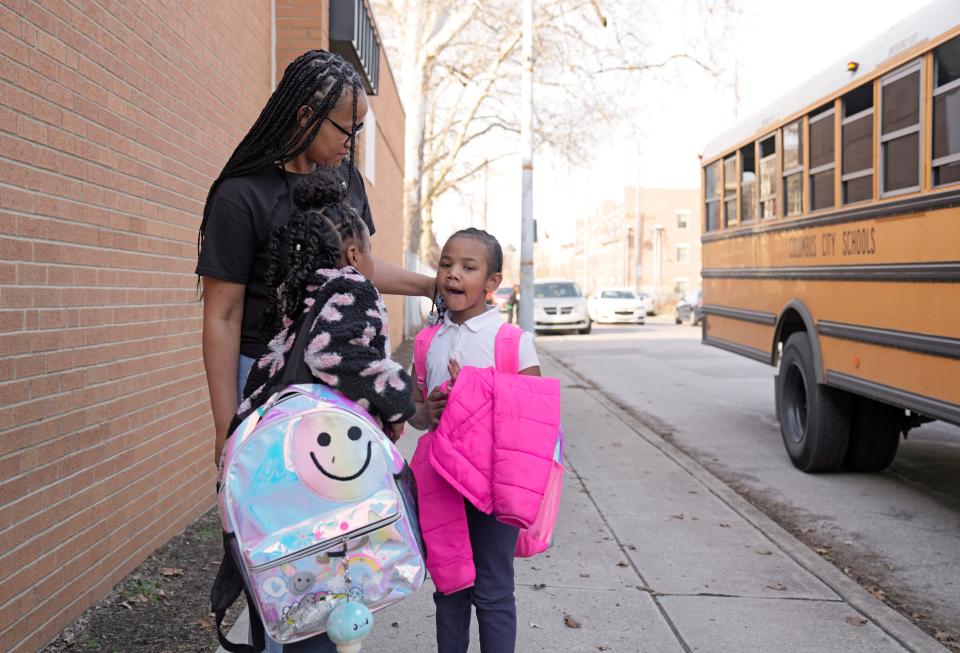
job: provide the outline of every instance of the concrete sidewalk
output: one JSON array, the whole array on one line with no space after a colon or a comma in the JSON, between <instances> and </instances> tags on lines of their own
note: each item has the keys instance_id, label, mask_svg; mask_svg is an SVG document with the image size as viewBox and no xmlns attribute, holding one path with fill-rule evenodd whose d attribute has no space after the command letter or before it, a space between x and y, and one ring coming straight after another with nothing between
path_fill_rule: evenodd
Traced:
<instances>
[{"instance_id":1,"label":"concrete sidewalk","mask_svg":"<svg viewBox=\"0 0 960 653\"><path fill-rule=\"evenodd\" d=\"M560 377L564 390L563 414L567 441L567 478L555 547L534 559L517 560L518 652L563 650L569 653L596 651L646 652L701 651L841 652L948 651L791 536L693 461L544 354L544 374ZM436 651L430 581L411 599L378 613L374 633L364 642L364 650L419 652ZM247 630L244 617L231 630L232 640L241 642ZM409 458L416 442L409 434L400 447ZM479 651L475 623L471 651Z\"/></svg>"}]
</instances>

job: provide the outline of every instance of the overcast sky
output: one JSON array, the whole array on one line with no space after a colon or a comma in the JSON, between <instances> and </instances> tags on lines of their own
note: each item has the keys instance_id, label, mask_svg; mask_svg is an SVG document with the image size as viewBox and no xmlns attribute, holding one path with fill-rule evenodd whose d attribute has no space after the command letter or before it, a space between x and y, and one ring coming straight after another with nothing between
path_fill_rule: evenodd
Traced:
<instances>
[{"instance_id":1,"label":"overcast sky","mask_svg":"<svg viewBox=\"0 0 960 653\"><path fill-rule=\"evenodd\" d=\"M590 213L602 200L621 197L624 186L639 183L647 187L698 187L699 181L698 153L706 143L735 123L733 91L689 65L677 69L669 84L648 84L649 90L636 102L644 133L639 142L616 133L598 137L596 145L597 160L574 169L542 155L535 160L534 211L541 234L546 231L554 241L573 240L576 217ZM879 3L874 0L806 0L802 2L741 0L743 11L734 31L736 59L739 63L740 118L749 116L834 63L927 4L929 0L900 0L895 3ZM519 245L520 158L508 158L491 175L488 226L502 241ZM441 245L452 230L471 224L471 211L452 197L438 207L436 230ZM665 52L669 52L681 18L665 12L665 24L658 31ZM732 70L733 61L725 63Z\"/></svg>"}]
</instances>

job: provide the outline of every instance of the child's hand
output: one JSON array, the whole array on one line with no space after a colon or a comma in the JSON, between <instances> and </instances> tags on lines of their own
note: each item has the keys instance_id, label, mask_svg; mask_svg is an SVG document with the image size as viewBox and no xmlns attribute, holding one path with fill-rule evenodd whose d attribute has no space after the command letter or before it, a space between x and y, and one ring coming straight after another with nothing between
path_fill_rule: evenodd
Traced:
<instances>
[{"instance_id":1,"label":"child's hand","mask_svg":"<svg viewBox=\"0 0 960 653\"><path fill-rule=\"evenodd\" d=\"M431 426L435 427L438 423L447 402L447 393L438 387L436 387L427 398L425 404L428 418L430 422Z\"/></svg>"},{"instance_id":2,"label":"child's hand","mask_svg":"<svg viewBox=\"0 0 960 653\"><path fill-rule=\"evenodd\" d=\"M392 442L396 443L404 433L405 422L396 422L394 423L390 423L386 425L385 433Z\"/></svg>"},{"instance_id":3,"label":"child's hand","mask_svg":"<svg viewBox=\"0 0 960 653\"><path fill-rule=\"evenodd\" d=\"M450 376L450 384L451 388L455 383L459 374L461 369L460 365L456 359L451 357L448 363L448 372Z\"/></svg>"}]
</instances>

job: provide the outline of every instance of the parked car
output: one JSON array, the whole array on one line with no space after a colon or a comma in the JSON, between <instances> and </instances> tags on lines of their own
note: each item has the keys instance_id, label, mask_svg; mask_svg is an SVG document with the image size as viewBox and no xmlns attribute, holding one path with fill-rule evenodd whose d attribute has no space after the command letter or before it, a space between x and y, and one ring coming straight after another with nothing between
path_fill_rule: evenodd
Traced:
<instances>
[{"instance_id":1,"label":"parked car","mask_svg":"<svg viewBox=\"0 0 960 653\"><path fill-rule=\"evenodd\" d=\"M620 288L599 288L588 300L588 313L591 320L598 323L609 322L616 322L636 324L644 324L648 306L638 293L630 289Z\"/></svg>"},{"instance_id":2,"label":"parked car","mask_svg":"<svg viewBox=\"0 0 960 653\"><path fill-rule=\"evenodd\" d=\"M575 330L582 334L590 333L592 325L587 309L587 304L576 282L563 280L543 280L535 283L534 298L534 311L535 329L538 333L552 331L570 331Z\"/></svg>"},{"instance_id":3,"label":"parked car","mask_svg":"<svg viewBox=\"0 0 960 653\"><path fill-rule=\"evenodd\" d=\"M501 314L509 313L511 309L510 308L509 301L512 294L512 287L502 287L493 292L492 302L499 310Z\"/></svg>"},{"instance_id":4,"label":"parked car","mask_svg":"<svg viewBox=\"0 0 960 653\"><path fill-rule=\"evenodd\" d=\"M677 325L688 320L692 327L702 322L703 316L703 297L702 290L697 290L685 296L682 300L677 303L675 313L675 321Z\"/></svg>"},{"instance_id":5,"label":"parked car","mask_svg":"<svg viewBox=\"0 0 960 653\"><path fill-rule=\"evenodd\" d=\"M645 314L648 316L652 316L656 314L656 308L654 298L650 294L643 292L639 292L638 295L644 305L645 309Z\"/></svg>"}]
</instances>

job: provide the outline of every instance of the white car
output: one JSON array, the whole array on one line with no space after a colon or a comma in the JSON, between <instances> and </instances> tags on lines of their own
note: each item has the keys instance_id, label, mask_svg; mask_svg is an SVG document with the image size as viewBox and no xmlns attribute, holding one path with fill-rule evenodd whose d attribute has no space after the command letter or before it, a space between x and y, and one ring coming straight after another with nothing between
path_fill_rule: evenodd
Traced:
<instances>
[{"instance_id":1,"label":"white car","mask_svg":"<svg viewBox=\"0 0 960 653\"><path fill-rule=\"evenodd\" d=\"M624 288L600 288L588 299L588 311L590 319L596 322L644 324L649 308L647 301L633 290Z\"/></svg>"},{"instance_id":2,"label":"white car","mask_svg":"<svg viewBox=\"0 0 960 653\"><path fill-rule=\"evenodd\" d=\"M534 305L535 332L560 331L577 331L581 334L589 334L592 326L585 300L576 282L563 280L544 280L535 282Z\"/></svg>"}]
</instances>

